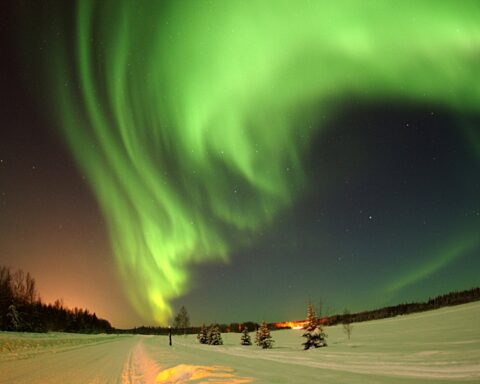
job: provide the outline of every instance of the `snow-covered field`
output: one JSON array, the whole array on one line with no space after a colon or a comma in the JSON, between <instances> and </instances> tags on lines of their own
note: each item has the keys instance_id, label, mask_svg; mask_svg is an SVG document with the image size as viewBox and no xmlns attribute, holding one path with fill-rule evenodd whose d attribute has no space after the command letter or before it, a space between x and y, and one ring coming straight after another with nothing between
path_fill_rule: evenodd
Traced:
<instances>
[{"instance_id":1,"label":"snow-covered field","mask_svg":"<svg viewBox=\"0 0 480 384\"><path fill-rule=\"evenodd\" d=\"M0 383L201 383L403 383L480 382L480 302L406 316L355 324L351 340L347 340L340 326L327 328L329 347L305 351L301 349L301 331L294 330L271 332L275 342L273 350L262 350L254 346L239 346L240 334L223 334L224 346L199 345L194 336L175 336L173 347L169 347L167 336L133 336L49 334L43 335L11 333L0 333Z\"/></svg>"}]
</instances>

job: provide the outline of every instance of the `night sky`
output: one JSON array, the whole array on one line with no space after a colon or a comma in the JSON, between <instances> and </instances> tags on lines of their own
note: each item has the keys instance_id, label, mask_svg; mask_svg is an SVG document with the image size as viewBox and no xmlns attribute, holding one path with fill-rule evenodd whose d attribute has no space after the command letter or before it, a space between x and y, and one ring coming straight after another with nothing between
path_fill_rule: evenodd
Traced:
<instances>
[{"instance_id":1,"label":"night sky","mask_svg":"<svg viewBox=\"0 0 480 384\"><path fill-rule=\"evenodd\" d=\"M0 264L29 271L36 279L42 300L49 302L61 297L68 307L85 307L119 327L147 324L167 324L180 305L186 306L194 323L291 320L304 318L306 302L323 303L323 312L357 311L431 297L480 285L480 77L477 70L480 53L480 4L476 2L384 2L281 2L200 1L166 2L32 2L6 2L0 16L1 69L0 212Z\"/></svg>"}]
</instances>

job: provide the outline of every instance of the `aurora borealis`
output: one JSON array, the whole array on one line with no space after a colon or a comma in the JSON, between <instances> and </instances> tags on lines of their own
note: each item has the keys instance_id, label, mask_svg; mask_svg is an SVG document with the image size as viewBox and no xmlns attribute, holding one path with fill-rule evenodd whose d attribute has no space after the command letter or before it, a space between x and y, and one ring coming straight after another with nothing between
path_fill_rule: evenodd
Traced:
<instances>
[{"instance_id":1,"label":"aurora borealis","mask_svg":"<svg viewBox=\"0 0 480 384\"><path fill-rule=\"evenodd\" d=\"M466 0L461 7L454 1L376 2L266 1L227 1L139 2L127 1L82 1L68 5L44 6L42 18L24 17L49 44L33 70L38 85L31 97L49 113L42 124L55 127L89 184L105 222L105 243L109 244L116 271L132 306L144 321L168 324L174 303L185 301L198 321L240 321L303 315L295 312L309 297L326 299L340 310L346 305L357 310L478 285L480 212L480 132L480 82L477 65L480 52L480 4ZM23 57L35 57L31 37L22 29L15 38L23 38Z\"/></svg>"}]
</instances>

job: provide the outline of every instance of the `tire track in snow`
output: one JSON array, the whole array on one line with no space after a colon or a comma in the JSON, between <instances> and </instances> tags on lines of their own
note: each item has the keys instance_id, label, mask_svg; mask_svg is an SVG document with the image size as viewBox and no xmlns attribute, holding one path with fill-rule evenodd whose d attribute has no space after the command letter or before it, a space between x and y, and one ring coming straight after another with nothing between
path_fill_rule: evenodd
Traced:
<instances>
[{"instance_id":1,"label":"tire track in snow","mask_svg":"<svg viewBox=\"0 0 480 384\"><path fill-rule=\"evenodd\" d=\"M161 370L158 364L154 360L150 358L145 350L142 339L137 342L135 346L131 349L124 367L122 375L122 384L150 384L156 382L156 377Z\"/></svg>"}]
</instances>

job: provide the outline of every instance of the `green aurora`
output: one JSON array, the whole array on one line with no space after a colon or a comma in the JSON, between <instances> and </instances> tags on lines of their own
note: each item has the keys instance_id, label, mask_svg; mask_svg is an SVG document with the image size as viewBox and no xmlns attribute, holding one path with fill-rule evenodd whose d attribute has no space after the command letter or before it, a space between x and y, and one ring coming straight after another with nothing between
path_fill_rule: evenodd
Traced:
<instances>
[{"instance_id":1,"label":"green aurora","mask_svg":"<svg viewBox=\"0 0 480 384\"><path fill-rule=\"evenodd\" d=\"M459 258L478 248L480 244L480 240L477 238L479 233L469 234L468 231L461 238L447 244L443 244L434 251L429 253L435 256L425 263L419 266L418 265L407 273L398 277L396 280L388 284L387 288L387 292L393 292L398 291L425 278Z\"/></svg>"},{"instance_id":2,"label":"green aurora","mask_svg":"<svg viewBox=\"0 0 480 384\"><path fill-rule=\"evenodd\" d=\"M350 98L368 101L389 99L435 104L463 114L478 111L480 96L478 61L480 49L480 7L477 1L413 1L394 2L362 1L181 1L166 3L158 1L84 1L78 2L73 39L65 38L57 45L55 63L49 70L62 129L79 165L86 174L106 219L117 264L132 304L142 317L165 325L172 314L171 302L191 290L190 269L194 264L215 261L228 262L232 249L250 244L257 231L268 226L282 209L290 206L309 185L302 168L305 153L309 153L309 134L323 128L319 115L334 116L341 101ZM465 248L453 246L417 271L388 287L394 290L434 271ZM479 132L465 124L465 136L479 156Z\"/></svg>"}]
</instances>

